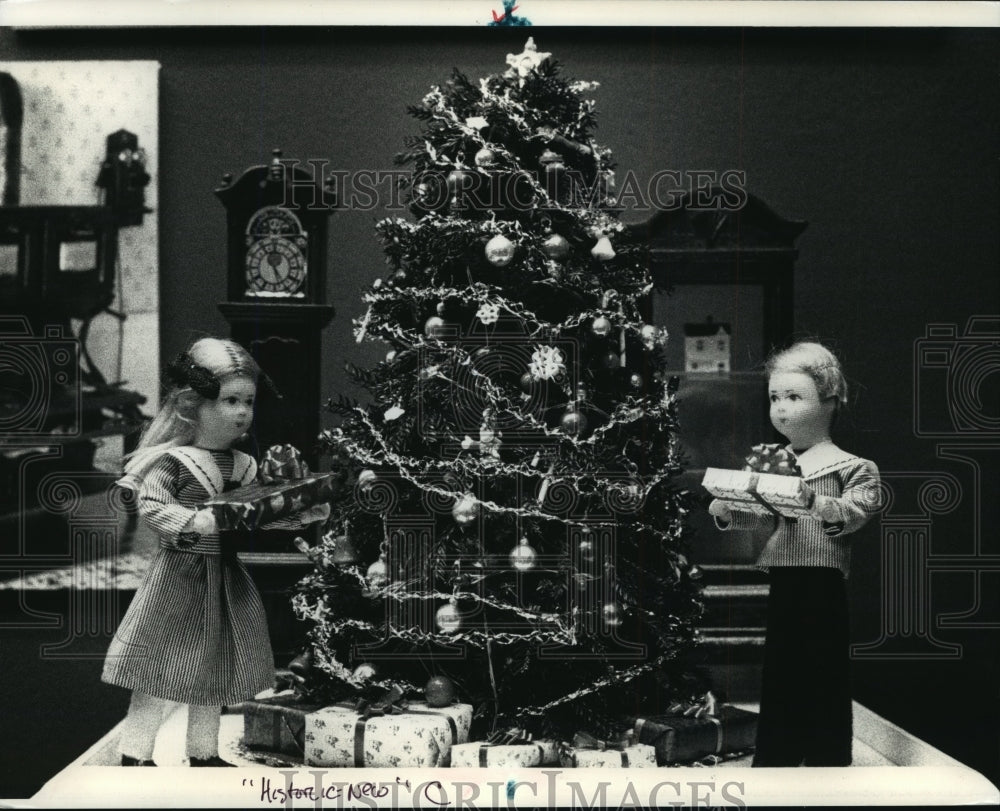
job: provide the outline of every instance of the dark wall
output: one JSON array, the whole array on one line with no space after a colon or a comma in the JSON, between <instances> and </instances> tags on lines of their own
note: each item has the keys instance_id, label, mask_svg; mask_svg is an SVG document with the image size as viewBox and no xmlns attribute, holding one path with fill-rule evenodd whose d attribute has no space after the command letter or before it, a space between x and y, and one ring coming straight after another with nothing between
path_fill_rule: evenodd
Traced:
<instances>
[{"instance_id":1,"label":"dark wall","mask_svg":"<svg viewBox=\"0 0 1000 811\"><path fill-rule=\"evenodd\" d=\"M914 347L931 322L955 323L961 333L969 316L1000 313L1000 162L1000 95L998 31L619 30L533 31L541 51L552 51L572 77L598 80L599 139L614 150L620 169L645 180L659 169L743 169L748 189L784 216L811 223L801 239L795 294L796 328L834 344L855 384L855 404L838 437L843 446L877 461L886 473L951 471L962 486L959 506L933 524L933 554L968 554L979 531L982 551L996 553L994 504L976 504L972 466L937 457L937 440L915 435L913 400L924 380L914 366ZM405 135L419 132L404 110L457 67L473 78L503 69L505 54L522 50L524 33L478 30L175 30L160 31L0 32L0 59L156 59L162 63L160 154L152 157L160 182L162 355L168 358L199 332L227 332L215 305L224 298L224 211L212 193L222 174L265 161L274 146L299 159L326 159L336 170L389 169ZM983 729L997 728L997 628L931 629L938 637L963 646L960 659L859 660L855 669L858 697L997 779L995 745L970 741L970 725L956 721L952 699L973 689L987 696ZM329 297L338 314L324 336L324 391L347 391L341 362L371 363L385 350L352 341L351 319L361 314L360 291L385 265L372 226L386 212L378 209L338 211L331 221ZM851 579L857 639L874 640L880 629L881 559L878 531L871 531L857 550ZM976 596L973 574L935 573L929 614L967 609ZM982 495L995 491L998 463L986 455L980 460ZM996 582L982 581L983 610L997 618ZM983 396L996 419L996 373L984 376Z\"/></svg>"}]
</instances>

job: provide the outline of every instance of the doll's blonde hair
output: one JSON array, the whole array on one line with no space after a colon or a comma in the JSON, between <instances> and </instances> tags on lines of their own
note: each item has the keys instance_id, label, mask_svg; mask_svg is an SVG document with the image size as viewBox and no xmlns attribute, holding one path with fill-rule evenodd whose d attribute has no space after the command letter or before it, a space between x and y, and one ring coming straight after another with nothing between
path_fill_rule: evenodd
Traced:
<instances>
[{"instance_id":1,"label":"doll's blonde hair","mask_svg":"<svg viewBox=\"0 0 1000 811\"><path fill-rule=\"evenodd\" d=\"M165 396L160 410L144 431L136 450L126 456L125 477L118 483L125 488L136 489L144 472L164 453L175 447L191 444L196 436L198 408L212 398L198 392L186 381L174 383ZM214 338L203 338L196 341L171 366L176 367L183 358L182 364L193 364L221 383L234 376L248 377L256 383L261 369L243 346L229 340Z\"/></svg>"},{"instance_id":2,"label":"doll's blonde hair","mask_svg":"<svg viewBox=\"0 0 1000 811\"><path fill-rule=\"evenodd\" d=\"M768 377L777 372L798 372L810 376L816 384L817 391L821 399L835 399L837 411L847 403L848 393L848 386L839 361L832 351L818 342L801 341L773 354L765 364L765 371Z\"/></svg>"}]
</instances>

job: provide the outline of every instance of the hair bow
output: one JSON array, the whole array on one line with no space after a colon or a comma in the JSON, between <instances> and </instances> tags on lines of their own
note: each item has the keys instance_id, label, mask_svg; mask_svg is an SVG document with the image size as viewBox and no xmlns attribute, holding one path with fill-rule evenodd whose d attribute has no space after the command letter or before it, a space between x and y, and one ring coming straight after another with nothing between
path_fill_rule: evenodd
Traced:
<instances>
[{"instance_id":1,"label":"hair bow","mask_svg":"<svg viewBox=\"0 0 1000 811\"><path fill-rule=\"evenodd\" d=\"M166 366L166 374L169 379L180 386L188 386L200 395L210 400L215 400L218 396L220 389L220 383L217 377L207 369L195 363L187 352L182 352Z\"/></svg>"}]
</instances>

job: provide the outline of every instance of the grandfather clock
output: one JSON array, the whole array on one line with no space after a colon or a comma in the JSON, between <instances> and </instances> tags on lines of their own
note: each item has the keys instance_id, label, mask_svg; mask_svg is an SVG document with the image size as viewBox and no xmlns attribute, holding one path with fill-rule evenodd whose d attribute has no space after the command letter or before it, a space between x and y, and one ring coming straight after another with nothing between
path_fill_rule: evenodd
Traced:
<instances>
[{"instance_id":1,"label":"grandfather clock","mask_svg":"<svg viewBox=\"0 0 1000 811\"><path fill-rule=\"evenodd\" d=\"M292 443L316 469L316 441L319 431L320 375L320 333L334 315L334 308L326 303L328 220L338 202L331 190L294 161L282 160L280 150L274 150L270 164L248 168L234 183L228 174L215 192L227 210L227 278L228 300L217 305L230 325L232 338L247 349L274 383L274 390L264 384L258 388L254 438L258 454L274 443Z\"/></svg>"}]
</instances>

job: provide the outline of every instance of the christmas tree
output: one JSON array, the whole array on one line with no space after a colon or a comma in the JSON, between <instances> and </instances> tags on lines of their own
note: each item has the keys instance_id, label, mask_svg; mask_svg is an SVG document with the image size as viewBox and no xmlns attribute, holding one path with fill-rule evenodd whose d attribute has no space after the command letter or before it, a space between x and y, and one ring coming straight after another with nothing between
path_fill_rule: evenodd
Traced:
<instances>
[{"instance_id":1,"label":"christmas tree","mask_svg":"<svg viewBox=\"0 0 1000 811\"><path fill-rule=\"evenodd\" d=\"M652 290L646 254L616 216L611 152L594 141L595 104L584 97L597 84L563 79L559 65L529 40L522 54L508 55L508 70L474 82L458 72L408 111L423 125L396 160L412 168L407 187L411 218L389 218L376 225L390 271L363 296L368 310L356 323L357 339L384 341L389 353L372 369L348 368L373 399L365 406L341 396L329 406L343 419L321 437L326 450L355 468L357 485L335 502L323 543L307 550L316 565L293 599L298 616L308 622L313 666L307 689L332 701L397 686L415 697L427 684L429 701L448 702L453 688L461 700L474 705L481 734L515 726L538 735L613 734L639 712L649 713L694 689L687 660L701 606L696 571L685 558L687 494L673 483L682 466L676 435L675 381L664 376L666 330L643 321L643 305Z\"/></svg>"}]
</instances>

